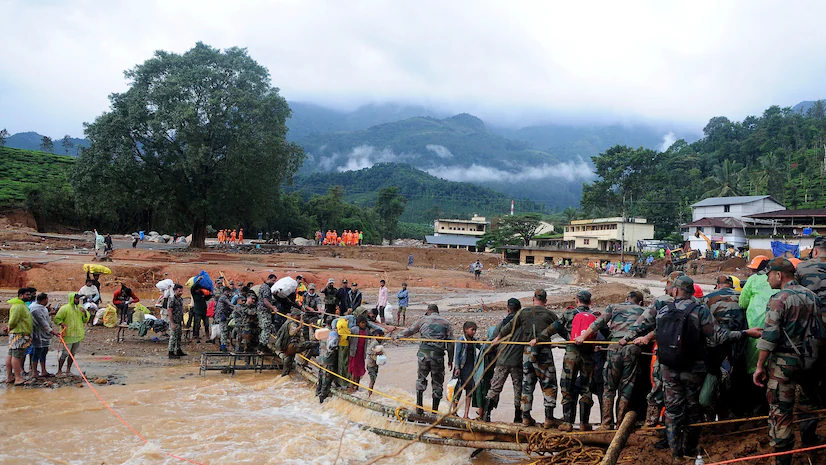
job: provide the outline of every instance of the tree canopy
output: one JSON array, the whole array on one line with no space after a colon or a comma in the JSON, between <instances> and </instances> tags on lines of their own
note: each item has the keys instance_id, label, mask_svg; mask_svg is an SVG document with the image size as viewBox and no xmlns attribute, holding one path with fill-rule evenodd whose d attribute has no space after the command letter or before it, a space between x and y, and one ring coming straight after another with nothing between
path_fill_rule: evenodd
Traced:
<instances>
[{"instance_id":1,"label":"tree canopy","mask_svg":"<svg viewBox=\"0 0 826 465\"><path fill-rule=\"evenodd\" d=\"M713 117L704 128L704 137L691 145L680 139L664 152L616 145L593 159L598 179L584 186L581 207L585 215L592 217L617 216L621 215L624 193L627 216L644 216L654 223L656 236L662 238L677 230L680 224L690 220L690 205L707 197L741 195L771 195L790 208L826 208L826 105L820 100L804 113L774 106L769 108L760 116L750 116L737 123L723 117Z\"/></svg>"},{"instance_id":2,"label":"tree canopy","mask_svg":"<svg viewBox=\"0 0 826 465\"><path fill-rule=\"evenodd\" d=\"M83 185L94 185L95 189L77 198L78 208L92 217L123 215L130 211L141 211L164 218L167 223L190 228L193 235L192 246L203 248L207 224L212 221L225 223L250 221L262 223L275 207L282 181L290 178L301 164L304 156L300 146L287 142L285 122L291 113L287 102L271 84L268 71L252 59L245 49L236 47L221 51L199 42L194 48L182 54L157 51L154 57L125 72L130 88L125 92L110 95L111 109L86 126L85 132L92 145L79 156L72 179Z\"/></svg>"}]
</instances>

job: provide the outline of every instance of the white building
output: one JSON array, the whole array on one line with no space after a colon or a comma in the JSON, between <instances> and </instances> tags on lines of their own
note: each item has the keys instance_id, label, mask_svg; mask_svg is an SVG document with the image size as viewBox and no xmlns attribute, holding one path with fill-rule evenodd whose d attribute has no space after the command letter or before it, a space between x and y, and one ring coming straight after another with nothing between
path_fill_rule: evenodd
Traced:
<instances>
[{"instance_id":1,"label":"white building","mask_svg":"<svg viewBox=\"0 0 826 465\"><path fill-rule=\"evenodd\" d=\"M726 249L730 247L741 248L747 244L747 235L753 235L758 231L768 226L769 222L749 217L751 215L785 210L787 208L769 195L747 196L717 197L705 199L692 205L692 222L681 226L683 238L690 243L690 248L705 253L709 248L716 249Z\"/></svg>"},{"instance_id":2,"label":"white building","mask_svg":"<svg viewBox=\"0 0 826 465\"><path fill-rule=\"evenodd\" d=\"M425 242L432 245L442 248L462 248L471 251L476 251L476 242L488 231L488 223L485 217L474 214L470 220L456 219L439 219L434 222L434 234L425 236Z\"/></svg>"},{"instance_id":3,"label":"white building","mask_svg":"<svg viewBox=\"0 0 826 465\"><path fill-rule=\"evenodd\" d=\"M637 249L637 242L642 240L653 239L654 235L654 225L647 223L646 218L628 218L624 221L619 217L613 218L604 218L575 220L565 226L563 239L568 247L578 249L593 249L603 251L622 251L624 242L624 249L629 252Z\"/></svg>"}]
</instances>

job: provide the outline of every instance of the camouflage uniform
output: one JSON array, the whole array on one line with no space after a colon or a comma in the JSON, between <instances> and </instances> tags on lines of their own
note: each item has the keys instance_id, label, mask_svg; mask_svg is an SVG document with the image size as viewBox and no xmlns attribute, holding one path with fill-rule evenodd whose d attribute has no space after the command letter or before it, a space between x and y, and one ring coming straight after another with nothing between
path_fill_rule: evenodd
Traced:
<instances>
[{"instance_id":1,"label":"camouflage uniform","mask_svg":"<svg viewBox=\"0 0 826 465\"><path fill-rule=\"evenodd\" d=\"M631 344L623 346L615 344L608 346L608 355L604 370L605 390L603 394L602 409L602 426L611 427L614 423L614 401L619 390L619 401L616 407L617 413L617 421L621 421L628 407L634 387L634 382L637 375L637 359L642 351L638 346ZM644 307L628 302L620 304L609 305L591 326L591 330L595 333L606 328L610 329L610 340L615 341L627 337L630 328L645 311Z\"/></svg>"},{"instance_id":2,"label":"camouflage uniform","mask_svg":"<svg viewBox=\"0 0 826 465\"><path fill-rule=\"evenodd\" d=\"M183 299L176 295L168 300L168 309L170 318L176 327L170 333L168 348L168 352L171 354L175 354L181 351L181 342L183 319Z\"/></svg>"},{"instance_id":3,"label":"camouflage uniform","mask_svg":"<svg viewBox=\"0 0 826 465\"><path fill-rule=\"evenodd\" d=\"M418 363L416 389L419 394L427 388L427 376L431 376L433 386L432 395L433 399L441 399L443 394L443 386L445 374L444 355L447 350L449 362L452 366L453 360L453 343L421 342L417 353ZM421 318L412 326L401 333L399 337L409 337L419 332L422 339L454 340L452 326L450 322L437 313L432 313Z\"/></svg>"},{"instance_id":4,"label":"camouflage uniform","mask_svg":"<svg viewBox=\"0 0 826 465\"><path fill-rule=\"evenodd\" d=\"M806 287L817 295L822 306L826 306L826 257L815 257L803 261L798 264L796 268L795 280L801 285ZM822 402L826 401L826 355L817 360L816 370L820 375L818 382L819 384L819 396ZM822 343L819 352L826 354L826 348Z\"/></svg>"},{"instance_id":5,"label":"camouflage uniform","mask_svg":"<svg viewBox=\"0 0 826 465\"><path fill-rule=\"evenodd\" d=\"M707 306L715 319L720 326L729 330L742 330L747 328L745 311L739 305L740 292L730 288L723 287L708 294L702 299L702 303ZM709 410L713 419L719 409L721 414L724 409L728 409L736 400L730 398L722 388L720 381L722 377L721 365L727 358L732 368L732 376L740 377L745 375L744 363L735 359L733 351L733 343L722 343L709 339L707 343L707 366L708 372L717 378L720 389L721 400Z\"/></svg>"},{"instance_id":6,"label":"camouflage uniform","mask_svg":"<svg viewBox=\"0 0 826 465\"><path fill-rule=\"evenodd\" d=\"M817 408L817 396L816 389L817 375L815 370L804 370L802 357L794 351L803 347L804 337L808 334L810 316L817 312L820 303L816 295L810 290L791 280L776 294L770 299L763 333L757 344L758 350L771 352L765 369L768 376L766 396L769 404L769 436L776 450L788 450L792 448L794 441L793 423L796 391L799 386L798 406L801 418L815 418L811 411ZM815 433L817 420L801 423L801 439L805 445L812 445L816 438Z\"/></svg>"},{"instance_id":7,"label":"camouflage uniform","mask_svg":"<svg viewBox=\"0 0 826 465\"><path fill-rule=\"evenodd\" d=\"M229 321L232 310L232 306L228 297L222 294L218 299L215 307L214 320L217 321L220 326L220 343L222 350L228 346L229 340Z\"/></svg>"},{"instance_id":8,"label":"camouflage uniform","mask_svg":"<svg viewBox=\"0 0 826 465\"><path fill-rule=\"evenodd\" d=\"M544 398L546 421L553 419L553 410L556 406L557 386L557 380L551 345L538 345L534 347L525 344L523 350L522 360L523 372L521 403L521 408L525 421L532 421L530 416L533 400L533 391L538 381ZM538 336L559 318L543 306L533 306L520 309L509 323L503 324L499 331L503 334L513 334L513 338L522 342L528 342Z\"/></svg>"},{"instance_id":9,"label":"camouflage uniform","mask_svg":"<svg viewBox=\"0 0 826 465\"><path fill-rule=\"evenodd\" d=\"M269 338L273 327L273 314L271 310L265 306L264 302L269 301L272 305L273 299L270 285L263 283L259 289L259 297L257 305L257 311L259 331L259 347L266 347L269 342Z\"/></svg>"},{"instance_id":10,"label":"camouflage uniform","mask_svg":"<svg viewBox=\"0 0 826 465\"><path fill-rule=\"evenodd\" d=\"M523 363L522 354L523 350L522 346L514 344L503 344L498 347L498 355L486 399L497 400L503 389L508 376L510 376L513 388L514 396L514 409L521 412L521 397L523 390ZM502 326L513 319L510 315L493 330L492 338L499 337L504 338L511 335L511 341L515 341L519 339L519 334L502 333Z\"/></svg>"},{"instance_id":11,"label":"camouflage uniform","mask_svg":"<svg viewBox=\"0 0 826 465\"><path fill-rule=\"evenodd\" d=\"M252 335L257 322L257 313L255 307L249 307L245 303L237 305L233 315L235 322L235 327L237 335L236 351L248 350Z\"/></svg>"},{"instance_id":12,"label":"camouflage uniform","mask_svg":"<svg viewBox=\"0 0 826 465\"><path fill-rule=\"evenodd\" d=\"M594 345L566 345L566 350L563 360L563 372L559 382L562 394L563 419L565 423L573 424L576 414L575 408L577 391L576 386L577 377L581 376L581 390L579 399L581 423L585 424L589 423L589 415L593 400L590 389L594 368ZM550 341L550 336L556 333L568 340L571 333L574 317L581 312L591 313L589 306L581 306L566 310L561 317L550 326L544 330L538 339L542 341Z\"/></svg>"},{"instance_id":13,"label":"camouflage uniform","mask_svg":"<svg viewBox=\"0 0 826 465\"><path fill-rule=\"evenodd\" d=\"M289 321L283 324L279 330L274 342L274 353L281 359L283 366L283 375L288 375L294 364L296 354L304 352L312 348L316 344L307 340L302 341L302 331L299 323Z\"/></svg>"},{"instance_id":14,"label":"camouflage uniform","mask_svg":"<svg viewBox=\"0 0 826 465\"><path fill-rule=\"evenodd\" d=\"M662 378L666 411L665 415L666 433L672 452L675 456L681 456L683 452L682 445L682 429L685 424L703 421L703 413L699 403L699 394L707 371L703 354L699 353L694 361L690 370L682 371L661 364ZM717 343L743 338L743 331L730 331L717 324L708 308L701 304L689 315L693 322L700 330L705 339L714 339ZM662 310L652 317L650 309L629 329L628 340L642 336L655 329L658 321L666 312ZM700 431L693 427L686 433L686 447L689 454L696 446ZM680 299L675 301L676 308L682 310L697 302L694 298ZM693 282L690 278L683 278L688 281Z\"/></svg>"},{"instance_id":15,"label":"camouflage uniform","mask_svg":"<svg viewBox=\"0 0 826 465\"><path fill-rule=\"evenodd\" d=\"M652 387L650 392L647 397L648 405L646 423L649 426L655 426L659 421L659 415L665 404L664 399L662 376L659 360L655 359L651 369ZM661 309L674 301L672 297L668 295L663 295L656 298L649 306L646 312L638 318L636 324L645 318L654 319L656 315Z\"/></svg>"}]
</instances>

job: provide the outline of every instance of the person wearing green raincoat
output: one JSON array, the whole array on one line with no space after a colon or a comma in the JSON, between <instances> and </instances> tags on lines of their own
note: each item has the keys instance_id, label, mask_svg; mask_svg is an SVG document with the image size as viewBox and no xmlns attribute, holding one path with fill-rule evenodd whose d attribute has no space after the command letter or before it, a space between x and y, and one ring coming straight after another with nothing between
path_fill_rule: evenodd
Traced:
<instances>
[{"instance_id":1,"label":"person wearing green raincoat","mask_svg":"<svg viewBox=\"0 0 826 465\"><path fill-rule=\"evenodd\" d=\"M73 358L76 355L81 343L85 337L85 324L90 320L90 313L81 306L80 297L77 293L73 292L68 294L68 303L62 306L58 311L54 318L54 322L61 327L62 338L65 344L58 361L58 367L57 376L63 376L63 367L68 357L69 360L67 366L66 375L70 374L73 363ZM72 358L69 358L71 352Z\"/></svg>"}]
</instances>

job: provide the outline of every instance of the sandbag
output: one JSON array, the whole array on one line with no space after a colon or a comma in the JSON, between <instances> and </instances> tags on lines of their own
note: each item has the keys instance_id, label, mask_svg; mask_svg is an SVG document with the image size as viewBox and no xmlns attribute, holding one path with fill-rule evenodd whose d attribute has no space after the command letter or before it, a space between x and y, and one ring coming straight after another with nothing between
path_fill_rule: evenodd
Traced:
<instances>
[{"instance_id":1,"label":"sandbag","mask_svg":"<svg viewBox=\"0 0 826 465\"><path fill-rule=\"evenodd\" d=\"M92 274L112 274L112 271L108 268L102 265L96 264L83 264L83 270Z\"/></svg>"},{"instance_id":2,"label":"sandbag","mask_svg":"<svg viewBox=\"0 0 826 465\"><path fill-rule=\"evenodd\" d=\"M385 321L389 324L395 324L395 313L393 308L391 304L387 304L384 309L384 315Z\"/></svg>"},{"instance_id":3,"label":"sandbag","mask_svg":"<svg viewBox=\"0 0 826 465\"><path fill-rule=\"evenodd\" d=\"M210 276L205 270L201 270L198 275L193 278L193 286L195 282L202 288L207 289L212 292L214 292L214 284Z\"/></svg>"},{"instance_id":4,"label":"sandbag","mask_svg":"<svg viewBox=\"0 0 826 465\"><path fill-rule=\"evenodd\" d=\"M138 313L145 315L150 313L150 310L142 304L141 303L137 303L134 308L134 312L137 314Z\"/></svg>"},{"instance_id":5,"label":"sandbag","mask_svg":"<svg viewBox=\"0 0 826 465\"><path fill-rule=\"evenodd\" d=\"M297 281L293 278L288 276L280 279L271 287L272 293L277 296L282 298L286 298L293 294L296 290L298 285Z\"/></svg>"},{"instance_id":6,"label":"sandbag","mask_svg":"<svg viewBox=\"0 0 826 465\"><path fill-rule=\"evenodd\" d=\"M165 279L160 281L156 284L156 288L163 294L165 298L171 297L172 293L172 289L175 283L172 279Z\"/></svg>"},{"instance_id":7,"label":"sandbag","mask_svg":"<svg viewBox=\"0 0 826 465\"><path fill-rule=\"evenodd\" d=\"M185 287L190 288L192 288L194 284L195 280L195 277L192 277L188 279L185 284Z\"/></svg>"},{"instance_id":8,"label":"sandbag","mask_svg":"<svg viewBox=\"0 0 826 465\"><path fill-rule=\"evenodd\" d=\"M93 321L93 326L102 325L103 323L104 315L107 308L103 307L99 307L95 313Z\"/></svg>"},{"instance_id":9,"label":"sandbag","mask_svg":"<svg viewBox=\"0 0 826 465\"><path fill-rule=\"evenodd\" d=\"M219 338L220 338L221 333L221 329L219 324L213 324L212 326L211 324L210 337L211 335L210 340L215 340Z\"/></svg>"},{"instance_id":10,"label":"sandbag","mask_svg":"<svg viewBox=\"0 0 826 465\"><path fill-rule=\"evenodd\" d=\"M117 310L112 304L108 304L106 308L103 315L103 322L104 326L111 328L117 326L118 320Z\"/></svg>"},{"instance_id":11,"label":"sandbag","mask_svg":"<svg viewBox=\"0 0 826 465\"><path fill-rule=\"evenodd\" d=\"M380 366L386 365L387 361L387 358L385 354L378 354L376 358L376 363L379 367Z\"/></svg>"}]
</instances>

